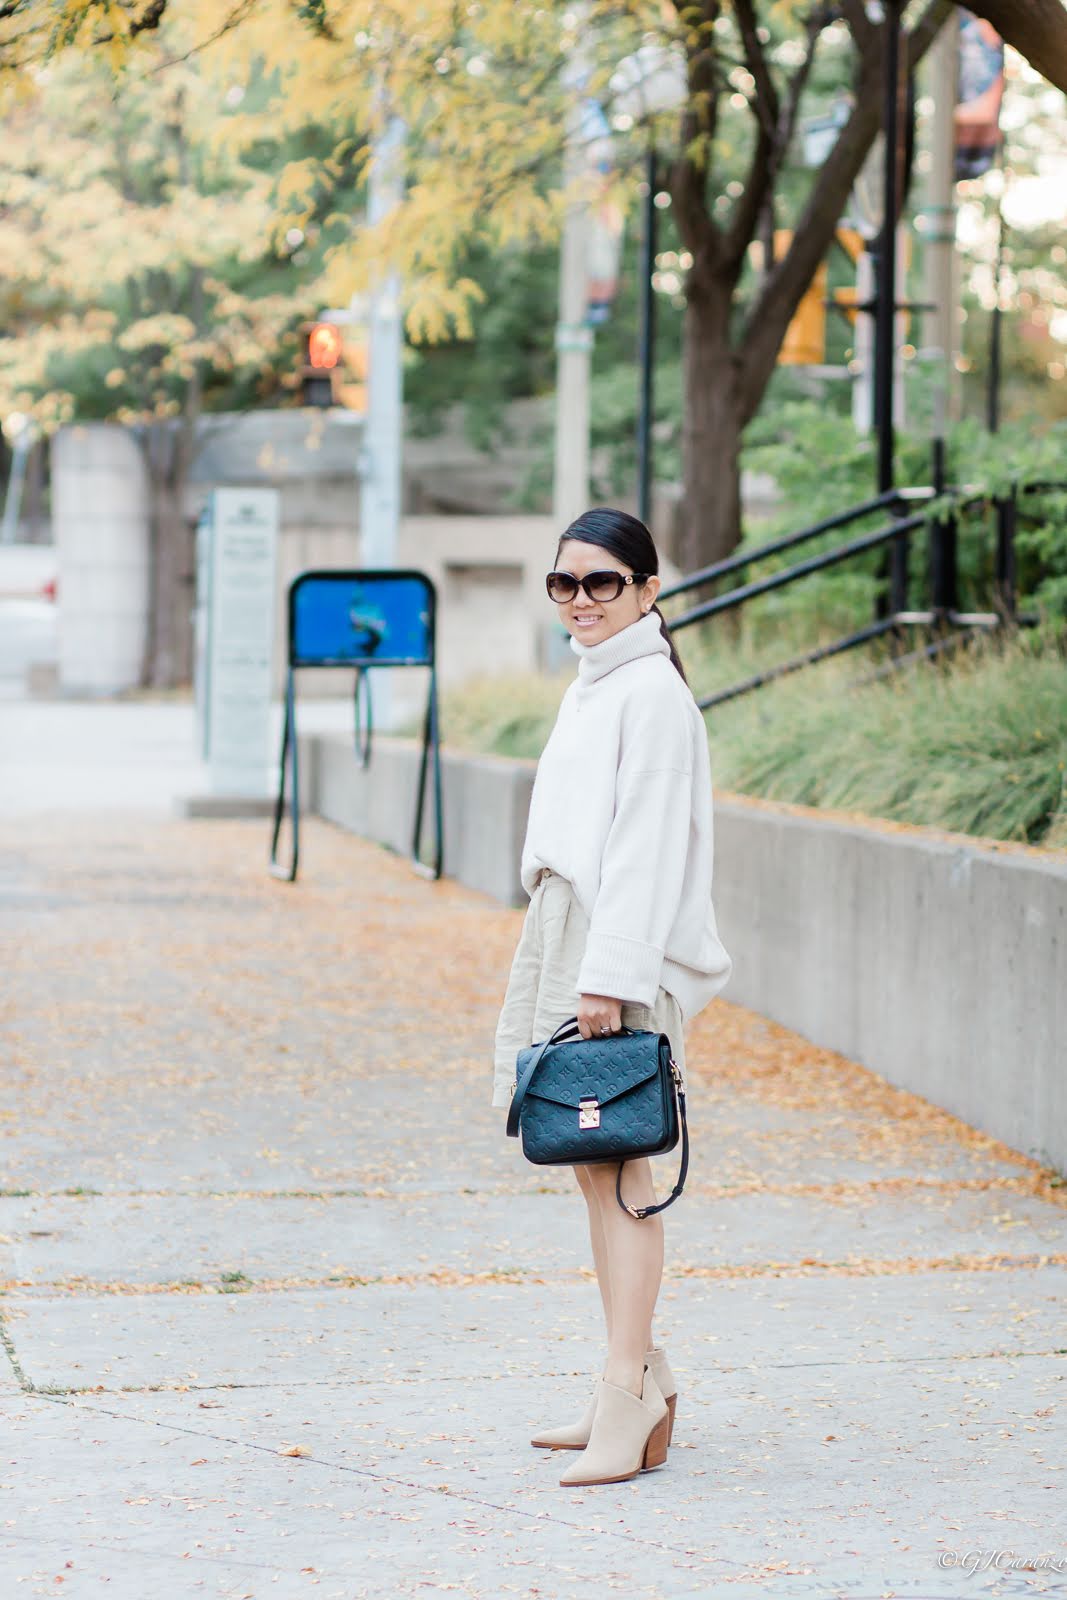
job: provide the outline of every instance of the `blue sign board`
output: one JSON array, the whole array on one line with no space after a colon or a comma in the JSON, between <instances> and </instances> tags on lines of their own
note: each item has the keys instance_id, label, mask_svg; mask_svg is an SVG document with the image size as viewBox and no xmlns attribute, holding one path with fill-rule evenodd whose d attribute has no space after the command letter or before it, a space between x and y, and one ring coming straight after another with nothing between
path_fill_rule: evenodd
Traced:
<instances>
[{"instance_id":1,"label":"blue sign board","mask_svg":"<svg viewBox=\"0 0 1067 1600\"><path fill-rule=\"evenodd\" d=\"M434 878L441 876L443 861L442 795L435 652L436 589L428 575L415 569L308 570L291 581L288 593L289 654L278 788L270 850L271 873L290 882L296 879L299 860L300 789L295 687L298 668L354 667L355 752L363 768L370 764L372 727L370 667L427 666L430 671L415 803L412 860L416 870ZM425 792L431 756L436 836L432 867L420 860ZM279 860L279 843L285 811L288 775L292 848L287 865Z\"/></svg>"},{"instance_id":2,"label":"blue sign board","mask_svg":"<svg viewBox=\"0 0 1067 1600\"><path fill-rule=\"evenodd\" d=\"M302 574L290 587L290 661L292 666L433 665L434 655L434 590L424 573L393 570L377 573L372 570L357 573L319 571Z\"/></svg>"}]
</instances>

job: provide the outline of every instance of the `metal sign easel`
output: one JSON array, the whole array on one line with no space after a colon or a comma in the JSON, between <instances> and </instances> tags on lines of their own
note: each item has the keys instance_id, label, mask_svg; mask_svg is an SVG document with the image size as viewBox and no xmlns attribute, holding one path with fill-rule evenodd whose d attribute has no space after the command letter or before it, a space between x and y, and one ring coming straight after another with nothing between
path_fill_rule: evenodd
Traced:
<instances>
[{"instance_id":1,"label":"metal sign easel","mask_svg":"<svg viewBox=\"0 0 1067 1600\"><path fill-rule=\"evenodd\" d=\"M288 661L278 789L270 851L271 874L289 883L296 879L299 860L299 749L296 724L295 675L298 669L321 667L354 667L354 748L361 768L368 768L372 755L373 727L370 669L384 667L429 666L430 672L416 799L411 863L421 875L437 880L442 872L442 806L436 668L436 589L428 575L413 569L368 569L364 570L311 570L298 575L290 585L288 595ZM432 866L419 860L427 774L432 750L436 847ZM291 858L288 864L280 863L277 850L284 816L287 774L290 774Z\"/></svg>"}]
</instances>

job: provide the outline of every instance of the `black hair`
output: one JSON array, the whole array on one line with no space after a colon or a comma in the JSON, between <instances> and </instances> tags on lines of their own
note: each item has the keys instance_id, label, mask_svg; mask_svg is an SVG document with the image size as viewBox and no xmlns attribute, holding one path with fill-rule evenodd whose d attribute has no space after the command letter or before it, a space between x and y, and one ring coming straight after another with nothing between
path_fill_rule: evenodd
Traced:
<instances>
[{"instance_id":1,"label":"black hair","mask_svg":"<svg viewBox=\"0 0 1067 1600\"><path fill-rule=\"evenodd\" d=\"M556 560L564 542L569 539L584 541L604 548L636 572L648 575L659 575L659 557L650 531L642 521L622 510L604 506L590 508L573 521L560 537ZM688 685L688 680L664 617L658 606L654 603L651 609L659 616L661 633L669 645L671 662Z\"/></svg>"}]
</instances>

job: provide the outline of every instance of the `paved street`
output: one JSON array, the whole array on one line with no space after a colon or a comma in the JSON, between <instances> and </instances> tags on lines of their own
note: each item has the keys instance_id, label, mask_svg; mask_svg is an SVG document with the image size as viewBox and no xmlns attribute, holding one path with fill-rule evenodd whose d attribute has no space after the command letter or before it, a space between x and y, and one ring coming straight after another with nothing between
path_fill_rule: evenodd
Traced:
<instances>
[{"instance_id":1,"label":"paved street","mask_svg":"<svg viewBox=\"0 0 1067 1600\"><path fill-rule=\"evenodd\" d=\"M75 772L91 770L93 741L68 738L63 773L44 771L30 707L12 708L5 754L21 785L0 808L0 1180L1 1594L182 1600L186 1597L571 1596L617 1592L639 1599L1067 1593L1067 1187L1020 1156L855 1066L719 1000L689 1030L693 1158L685 1197L665 1214L667 1264L657 1329L679 1379L678 1421L668 1464L621 1485L566 1491L557 1482L563 1456L528 1446L532 1427L579 1413L603 1353L582 1201L569 1172L529 1166L490 1102L490 1037L521 915L449 883L428 884L386 851L312 821L296 887L268 877L266 822L183 822L166 815L167 765L185 771L175 723L126 787L98 773L82 806ZM121 773L123 740L152 707L55 708L56 723L107 712L114 770ZM656 1162L665 1187L677 1169L674 1153Z\"/></svg>"}]
</instances>

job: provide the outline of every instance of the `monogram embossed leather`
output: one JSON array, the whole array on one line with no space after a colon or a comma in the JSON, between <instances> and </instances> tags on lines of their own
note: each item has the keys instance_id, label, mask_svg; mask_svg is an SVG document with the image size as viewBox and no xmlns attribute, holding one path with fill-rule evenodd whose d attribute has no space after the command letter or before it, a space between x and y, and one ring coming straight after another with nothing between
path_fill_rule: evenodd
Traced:
<instances>
[{"instance_id":1,"label":"monogram embossed leather","mask_svg":"<svg viewBox=\"0 0 1067 1600\"><path fill-rule=\"evenodd\" d=\"M616 1195L621 1207L637 1218L665 1209L682 1192L688 1164L688 1133L680 1077L672 1062L670 1041L666 1033L627 1029L610 1037L582 1039L575 1018L558 1027L548 1040L518 1051L515 1092L508 1112L507 1135L520 1136L524 1156L534 1164L579 1164L607 1161L619 1161ZM669 1199L656 1206L631 1207L621 1199L621 1172L625 1159L662 1153L675 1147L681 1130L683 1147L679 1178Z\"/></svg>"}]
</instances>

